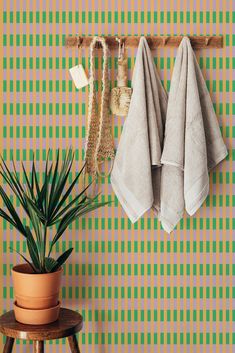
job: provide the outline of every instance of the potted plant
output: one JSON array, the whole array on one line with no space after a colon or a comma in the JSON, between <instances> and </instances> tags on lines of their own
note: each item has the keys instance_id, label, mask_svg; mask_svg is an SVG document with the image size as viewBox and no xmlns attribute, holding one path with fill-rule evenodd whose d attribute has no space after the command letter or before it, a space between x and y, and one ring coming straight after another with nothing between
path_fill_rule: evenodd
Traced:
<instances>
[{"instance_id":1,"label":"potted plant","mask_svg":"<svg viewBox=\"0 0 235 353\"><path fill-rule=\"evenodd\" d=\"M58 149L55 164L49 162L49 150L46 159L43 181L40 183L34 158L32 162L31 174L27 173L24 165L22 162L23 183L19 177L14 162L11 171L3 159L0 165L0 172L5 183L17 199L25 214L26 222L23 222L6 191L0 185L0 195L5 206L5 210L0 208L0 216L13 226L20 233L25 237L29 258L19 253L25 263L14 266L12 271L15 299L14 306L15 316L17 321L28 324L43 324L55 321L58 317L60 306L58 298L62 273L62 266L71 254L73 248L68 249L55 259L52 255L53 248L71 223L85 214L103 206L109 202L98 202L97 197L86 197L86 191L90 185L82 188L77 195L73 196L75 189L83 172L83 168L70 183L68 183L74 159L74 153L70 148L62 160ZM50 228L55 229L52 237L48 232Z\"/></svg>"}]
</instances>

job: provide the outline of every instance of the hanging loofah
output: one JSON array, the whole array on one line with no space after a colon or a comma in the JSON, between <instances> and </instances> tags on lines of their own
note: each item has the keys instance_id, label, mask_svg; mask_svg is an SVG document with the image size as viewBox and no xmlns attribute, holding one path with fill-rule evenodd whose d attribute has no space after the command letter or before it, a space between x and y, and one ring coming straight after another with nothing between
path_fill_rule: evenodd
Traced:
<instances>
[{"instance_id":1,"label":"hanging loofah","mask_svg":"<svg viewBox=\"0 0 235 353\"><path fill-rule=\"evenodd\" d=\"M117 87L113 88L111 91L110 108L112 113L116 115L123 116L127 116L129 108L131 96L132 94L132 89L128 87L127 86L128 81L127 74L127 59L125 56L125 50L123 45L122 47L119 39L119 49L118 68L117 83Z\"/></svg>"},{"instance_id":2,"label":"hanging loofah","mask_svg":"<svg viewBox=\"0 0 235 353\"><path fill-rule=\"evenodd\" d=\"M109 108L110 94L108 68L108 47L103 37L94 37L90 46L90 68L89 91L88 120L88 127L86 141L85 163L86 163L84 172L94 177L97 174L101 175L99 168L100 164L105 160L110 159L113 161L115 155L113 138L111 132L111 125ZM101 45L103 52L103 61L102 84L102 89L100 109L98 109L97 99L95 91L95 76L94 53L96 44Z\"/></svg>"}]
</instances>

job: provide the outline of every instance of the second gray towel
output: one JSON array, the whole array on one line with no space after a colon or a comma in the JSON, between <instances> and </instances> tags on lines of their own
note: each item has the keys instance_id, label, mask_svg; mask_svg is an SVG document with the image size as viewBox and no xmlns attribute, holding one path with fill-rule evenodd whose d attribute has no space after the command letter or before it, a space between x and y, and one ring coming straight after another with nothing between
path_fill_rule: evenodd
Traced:
<instances>
[{"instance_id":1,"label":"second gray towel","mask_svg":"<svg viewBox=\"0 0 235 353\"><path fill-rule=\"evenodd\" d=\"M161 161L162 165L161 188L161 213L160 217L163 227L168 233L172 231L183 215L185 208L189 215L193 215L198 209L208 195L209 187L209 180L208 171L214 167L227 156L227 150L222 138L219 126L205 82L193 51L189 39L184 37L179 47L172 76L167 111L165 131L164 146Z\"/></svg>"}]
</instances>

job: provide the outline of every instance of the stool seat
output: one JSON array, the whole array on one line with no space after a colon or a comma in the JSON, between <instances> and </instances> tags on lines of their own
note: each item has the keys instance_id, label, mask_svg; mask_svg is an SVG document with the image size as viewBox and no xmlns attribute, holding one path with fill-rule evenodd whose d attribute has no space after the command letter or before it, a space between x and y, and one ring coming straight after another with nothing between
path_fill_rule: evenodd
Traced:
<instances>
[{"instance_id":1,"label":"stool seat","mask_svg":"<svg viewBox=\"0 0 235 353\"><path fill-rule=\"evenodd\" d=\"M15 339L20 339L31 340L35 341L34 344L34 352L44 352L43 341L68 337L69 344L72 352L80 352L78 346L75 334L81 330L83 325L83 317L78 313L72 310L64 308L61 308L58 320L52 323L44 325L28 325L17 322L15 319L14 310L7 312L0 317L0 332L8 337L3 352L5 353L11 352L13 345Z\"/></svg>"}]
</instances>

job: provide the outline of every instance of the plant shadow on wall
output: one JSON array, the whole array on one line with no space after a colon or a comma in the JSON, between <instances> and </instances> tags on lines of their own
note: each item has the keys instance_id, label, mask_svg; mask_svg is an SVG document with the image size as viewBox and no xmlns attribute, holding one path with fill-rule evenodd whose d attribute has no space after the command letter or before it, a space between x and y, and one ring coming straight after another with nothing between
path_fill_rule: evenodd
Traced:
<instances>
[{"instance_id":1,"label":"plant shadow on wall","mask_svg":"<svg viewBox=\"0 0 235 353\"><path fill-rule=\"evenodd\" d=\"M91 197L86 196L86 190L90 187L91 183L84 187L75 195L75 187L83 175L84 165L73 180L69 183L71 173L74 160L74 153L70 148L61 159L59 149L57 152L55 163L49 161L50 150L48 151L42 181L39 180L37 167L33 158L31 173L27 173L24 164L22 163L23 180L21 181L13 159L11 170L7 165L2 158L0 165L0 173L6 186L10 189L5 191L5 187L0 186L0 194L6 209L0 209L0 216L4 219L20 233L25 237L30 259L23 254L18 252L26 264L13 267L13 282L15 289L16 304L22 304L22 308L30 308L23 305L28 302L24 299L30 295L26 292L23 296L21 290L22 286L15 286L16 280L25 280L25 276L36 281L45 278L45 282L49 281L52 274L61 271L61 267L71 254L73 248L68 249L56 258L52 257L54 247L68 227L72 222L90 212L109 203L110 202L98 202L98 195ZM11 192L14 195L18 204L20 205L24 212L25 219L23 222L18 213L18 208L14 206L10 196L8 196ZM43 293L43 285L38 286L40 293L32 293L33 297L38 296L51 298L52 293ZM34 298L33 309L47 309ZM51 238L48 231L51 228L56 230ZM21 295L17 292L20 287ZM32 285L37 287L36 282ZM57 302L53 304L58 304L58 295Z\"/></svg>"}]
</instances>

